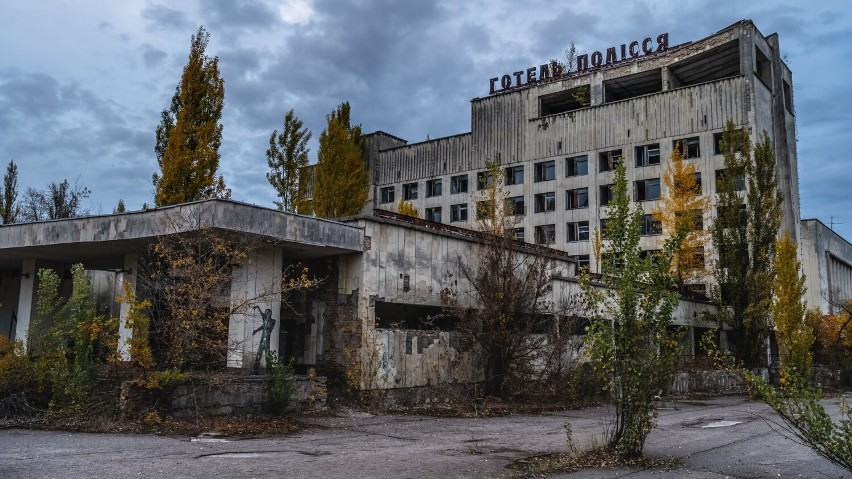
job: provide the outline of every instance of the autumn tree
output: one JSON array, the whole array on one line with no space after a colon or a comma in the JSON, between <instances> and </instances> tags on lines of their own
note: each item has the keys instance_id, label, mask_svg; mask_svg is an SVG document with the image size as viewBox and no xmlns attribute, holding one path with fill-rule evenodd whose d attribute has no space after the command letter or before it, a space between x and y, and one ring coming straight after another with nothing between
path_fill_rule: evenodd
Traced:
<instances>
[{"instance_id":1,"label":"autumn tree","mask_svg":"<svg viewBox=\"0 0 852 479\"><path fill-rule=\"evenodd\" d=\"M776 241L774 262L775 276L773 280L771 314L774 323L782 366L788 371L800 375L810 374L812 364L811 348L815 340L813 329L807 320L807 309L803 299L805 292L805 278L801 271L801 266L797 258L797 250L795 242L790 238L788 233Z\"/></svg>"},{"instance_id":2,"label":"autumn tree","mask_svg":"<svg viewBox=\"0 0 852 479\"><path fill-rule=\"evenodd\" d=\"M302 169L308 165L308 151L307 144L311 138L312 134L295 115L292 109L285 114L282 131L274 130L269 138L269 147L266 152L267 160L270 171L265 176L278 193L279 201L274 202L279 210L290 212L296 211L296 199L299 193L299 180Z\"/></svg>"},{"instance_id":3,"label":"autumn tree","mask_svg":"<svg viewBox=\"0 0 852 479\"><path fill-rule=\"evenodd\" d=\"M564 364L564 356L577 320L575 298L562 298L554 304L550 299L554 274L553 262L543 249L517 242L512 234L514 223L502 185L503 177L499 162L495 161L488 164L488 170L494 181L480 193L477 219L482 241L472 258L459 258L460 273L472 287L472 298L463 297L457 289L449 288L442 291L441 297L445 312L459 321L457 329L462 336L470 338L477 345L483 369L485 394L504 398L526 390L534 379L543 379L558 372Z\"/></svg>"},{"instance_id":4,"label":"autumn tree","mask_svg":"<svg viewBox=\"0 0 852 479\"><path fill-rule=\"evenodd\" d=\"M653 427L657 409L655 397L669 386L680 353L679 332L671 326L679 298L672 290L673 280L669 273L671 260L683 235L675 234L667 239L663 251L654 258L644 257L639 243L644 214L642 208L632 207L627 191L626 169L620 161L616 169L611 201L606 208L607 221L603 236L600 283L593 283L588 273L581 274L581 288L587 309L589 325L585 343L593 365L604 381L614 406L614 415L608 433L608 445L619 454L627 457L641 455L645 440Z\"/></svg>"},{"instance_id":5,"label":"autumn tree","mask_svg":"<svg viewBox=\"0 0 852 479\"><path fill-rule=\"evenodd\" d=\"M710 231L717 257L714 265L714 274L717 284L713 289L712 296L718 307L718 319L731 327L731 343L735 355L749 367L759 366L765 354L765 342L772 330L770 313L772 285L774 278L773 258L782 215L781 205L783 197L777 186L777 176L771 143L766 133L752 151L748 134L730 121L722 135L720 146L725 159L725 171L717 183L717 217ZM745 201L739 191L747 185Z\"/></svg>"},{"instance_id":6,"label":"autumn tree","mask_svg":"<svg viewBox=\"0 0 852 479\"><path fill-rule=\"evenodd\" d=\"M18 173L17 166L14 161L10 161L8 165L4 176L2 193L0 193L0 224L10 224L16 222L20 210L20 206L17 203L17 196L18 192L17 185L17 177Z\"/></svg>"},{"instance_id":7,"label":"autumn tree","mask_svg":"<svg viewBox=\"0 0 852 479\"><path fill-rule=\"evenodd\" d=\"M59 183L49 182L45 190L27 189L21 206L20 215L21 219L28 222L70 218L87 215L89 211L83 208L83 201L90 196L91 191L76 180L72 185L66 178Z\"/></svg>"},{"instance_id":8,"label":"autumn tree","mask_svg":"<svg viewBox=\"0 0 852 479\"><path fill-rule=\"evenodd\" d=\"M349 102L344 102L327 116L327 126L321 134L319 141L318 159L315 172L315 180L312 186L312 195L310 207L316 216L327 218L337 218L358 214L368 199L368 187L369 179L362 153L363 143L360 125L351 125Z\"/></svg>"},{"instance_id":9,"label":"autumn tree","mask_svg":"<svg viewBox=\"0 0 852 479\"><path fill-rule=\"evenodd\" d=\"M400 200L397 206L397 212L402 215L411 216L409 217L419 218L419 212L415 206L409 201L401 199Z\"/></svg>"},{"instance_id":10,"label":"autumn tree","mask_svg":"<svg viewBox=\"0 0 852 479\"><path fill-rule=\"evenodd\" d=\"M220 158L219 151L222 135L221 115L224 101L224 81L219 77L218 57L209 58L205 52L209 39L209 33L200 26L197 33L192 36L190 54L179 84L172 98L170 107L162 112L161 124L157 127L155 151L161 172L153 174L153 183L156 191L154 204L162 206L215 197L230 197L230 192L226 187L222 176L216 177Z\"/></svg>"},{"instance_id":11,"label":"autumn tree","mask_svg":"<svg viewBox=\"0 0 852 479\"><path fill-rule=\"evenodd\" d=\"M708 235L703 226L703 218L710 208L709 200L702 196L701 185L695 165L684 160L683 151L678 143L671 153L670 162L663 176L663 181L666 189L654 213L655 218L661 223L664 234L669 236L680 235L683 239L673 253L671 265L671 272L680 293L685 295L689 284L701 279L706 275L704 256L704 248L708 241Z\"/></svg>"},{"instance_id":12,"label":"autumn tree","mask_svg":"<svg viewBox=\"0 0 852 479\"><path fill-rule=\"evenodd\" d=\"M125 213L126 211L126 207L125 203L123 199L119 199L119 200L116 207L114 208L113 213Z\"/></svg>"}]
</instances>

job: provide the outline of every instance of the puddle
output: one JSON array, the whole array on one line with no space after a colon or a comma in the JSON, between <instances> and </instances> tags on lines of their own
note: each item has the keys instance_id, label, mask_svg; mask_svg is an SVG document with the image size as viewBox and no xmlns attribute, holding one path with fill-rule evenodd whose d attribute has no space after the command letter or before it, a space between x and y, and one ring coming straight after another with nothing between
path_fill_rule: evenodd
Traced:
<instances>
[{"instance_id":1,"label":"puddle","mask_svg":"<svg viewBox=\"0 0 852 479\"><path fill-rule=\"evenodd\" d=\"M723 421L713 422L700 427L703 428L710 428L729 427L744 423L741 421L733 421L727 420L729 421Z\"/></svg>"}]
</instances>

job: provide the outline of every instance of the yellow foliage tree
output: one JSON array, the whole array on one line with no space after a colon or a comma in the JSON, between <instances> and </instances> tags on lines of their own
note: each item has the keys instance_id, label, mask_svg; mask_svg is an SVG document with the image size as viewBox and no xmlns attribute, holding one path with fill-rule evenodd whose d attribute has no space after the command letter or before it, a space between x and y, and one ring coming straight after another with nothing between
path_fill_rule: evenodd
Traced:
<instances>
[{"instance_id":1,"label":"yellow foliage tree","mask_svg":"<svg viewBox=\"0 0 852 479\"><path fill-rule=\"evenodd\" d=\"M775 326L782 366L782 373L799 375L805 377L810 374L812 362L811 348L815 340L813 329L807 322L805 305L803 298L805 291L804 283L805 278L801 271L801 267L797 257L796 245L787 233L776 242L776 254L773 262L776 273L773 283L773 299L771 307L771 313Z\"/></svg>"},{"instance_id":2,"label":"yellow foliage tree","mask_svg":"<svg viewBox=\"0 0 852 479\"><path fill-rule=\"evenodd\" d=\"M654 212L655 219L661 222L664 234L671 236L681 235L683 239L673 253L671 272L680 293L685 292L688 284L707 275L704 258L704 248L709 237L703 226L703 218L710 208L709 200L701 195L701 185L698 179L695 165L684 160L681 146L677 143L671 154L669 164L663 177L663 181L666 188Z\"/></svg>"},{"instance_id":3,"label":"yellow foliage tree","mask_svg":"<svg viewBox=\"0 0 852 479\"><path fill-rule=\"evenodd\" d=\"M397 209L398 213L403 215L410 216L415 218L419 218L419 212L415 206L411 202L401 199L400 200Z\"/></svg>"},{"instance_id":4,"label":"yellow foliage tree","mask_svg":"<svg viewBox=\"0 0 852 479\"><path fill-rule=\"evenodd\" d=\"M221 113L224 101L224 82L219 76L218 57L209 58L205 52L209 39L209 35L202 26L192 38L190 54L169 109L162 112L162 120L156 131L157 141L155 148L161 172L152 176L156 192L155 203L158 207L215 197L230 197L230 191L226 187L222 176L216 177L220 158L219 151L222 135Z\"/></svg>"},{"instance_id":5,"label":"yellow foliage tree","mask_svg":"<svg viewBox=\"0 0 852 479\"><path fill-rule=\"evenodd\" d=\"M327 218L337 218L358 214L368 199L368 185L369 179L362 153L363 142L360 125L350 126L350 104L344 101L337 109L327 116L327 126L320 136L317 162L310 206L316 216Z\"/></svg>"}]
</instances>

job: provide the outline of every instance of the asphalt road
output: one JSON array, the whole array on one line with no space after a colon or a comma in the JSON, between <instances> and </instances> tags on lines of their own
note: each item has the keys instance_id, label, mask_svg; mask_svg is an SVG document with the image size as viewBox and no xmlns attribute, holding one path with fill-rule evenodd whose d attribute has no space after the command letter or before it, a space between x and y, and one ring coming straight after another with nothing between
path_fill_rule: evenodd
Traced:
<instances>
[{"instance_id":1,"label":"asphalt road","mask_svg":"<svg viewBox=\"0 0 852 479\"><path fill-rule=\"evenodd\" d=\"M93 434L21 430L0 430L0 478L104 478L159 477L192 478L223 477L248 478L277 477L357 478L364 477L411 478L497 477L506 472L505 465L518 458L538 453L565 450L564 422L570 421L577 444L582 446L599 441L604 427L605 408L590 408L544 415L470 419L439 418L399 415L373 415L348 411L333 417L307 418L318 426L297 436L234 440L217 437L202 438ZM823 460L808 449L784 437L770 426L775 416L767 407L740 397L725 397L708 400L672 402L660 412L659 427L650 434L644 450L648 456L683 459L683 468L673 471L614 469L589 470L555 477L582 478L616 477L645 478L721 478L788 477L827 478L851 477L846 471Z\"/></svg>"}]
</instances>

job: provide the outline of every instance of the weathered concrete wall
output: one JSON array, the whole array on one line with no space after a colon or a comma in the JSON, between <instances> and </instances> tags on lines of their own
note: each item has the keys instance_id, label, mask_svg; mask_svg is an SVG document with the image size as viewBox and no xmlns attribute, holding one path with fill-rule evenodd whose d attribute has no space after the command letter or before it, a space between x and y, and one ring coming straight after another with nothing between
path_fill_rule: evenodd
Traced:
<instances>
[{"instance_id":1,"label":"weathered concrete wall","mask_svg":"<svg viewBox=\"0 0 852 479\"><path fill-rule=\"evenodd\" d=\"M852 298L852 244L818 220L812 219L801 221L801 238L800 249L803 273L806 275L807 301L809 307L817 307L824 313L832 312L831 302L844 303Z\"/></svg>"},{"instance_id":2,"label":"weathered concrete wall","mask_svg":"<svg viewBox=\"0 0 852 479\"><path fill-rule=\"evenodd\" d=\"M458 332L387 329L376 329L375 334L375 343L378 354L377 361L375 387L382 389L440 385L452 383L470 383L483 381L482 367L478 360L477 352L472 344L462 345L463 340Z\"/></svg>"}]
</instances>

